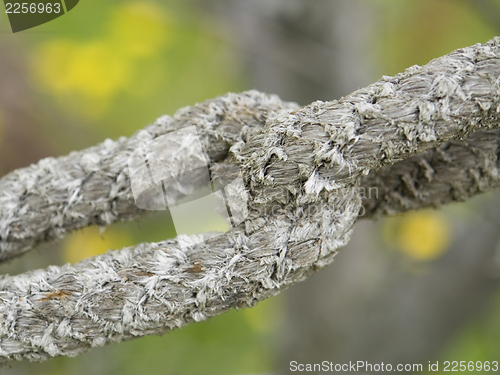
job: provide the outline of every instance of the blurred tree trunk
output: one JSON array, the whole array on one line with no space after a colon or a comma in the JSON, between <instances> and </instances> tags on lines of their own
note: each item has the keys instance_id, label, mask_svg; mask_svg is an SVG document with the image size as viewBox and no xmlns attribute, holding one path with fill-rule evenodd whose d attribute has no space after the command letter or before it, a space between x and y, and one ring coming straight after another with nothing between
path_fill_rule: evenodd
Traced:
<instances>
[{"instance_id":1,"label":"blurred tree trunk","mask_svg":"<svg viewBox=\"0 0 500 375\"><path fill-rule=\"evenodd\" d=\"M369 36L372 19L371 8L366 2L342 0L316 0L312 2L304 0L259 0L255 1L235 0L212 0L212 9L225 30L222 34L235 36L233 42L240 51L251 77L250 86L260 91L277 93L283 100L295 101L302 105L318 100L332 100L368 84L374 80L373 71L374 63L366 59L366 52L369 48Z\"/></svg>"}]
</instances>

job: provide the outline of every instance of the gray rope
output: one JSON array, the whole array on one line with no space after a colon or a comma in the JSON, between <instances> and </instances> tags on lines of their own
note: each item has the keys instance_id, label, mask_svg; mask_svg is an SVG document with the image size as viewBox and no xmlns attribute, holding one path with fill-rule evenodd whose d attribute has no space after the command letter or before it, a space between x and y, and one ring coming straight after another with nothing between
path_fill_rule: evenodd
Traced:
<instances>
[{"instance_id":1,"label":"gray rope","mask_svg":"<svg viewBox=\"0 0 500 375\"><path fill-rule=\"evenodd\" d=\"M45 159L30 167L16 171L0 179L0 259L4 260L21 254L40 242L63 236L73 230L90 225L107 225L118 220L131 220L143 213L135 204L127 162L134 149L173 131L195 125L210 162L237 165L243 176L247 215L244 220L225 233L207 233L196 236L182 236L158 243L143 244L87 259L73 266L52 267L0 279L0 364L24 359L41 360L60 355L74 356L90 348L149 334L156 334L219 314L231 308L250 306L284 289L330 263L338 250L348 242L353 227L363 206L359 188L375 186L383 193L365 200L365 217L462 200L497 186L500 58L500 39L496 38L487 43L457 50L422 67L415 66L394 77L387 77L338 101L313 103L302 108L256 91L228 95L180 110L171 118L166 115L128 139L109 140L98 146L60 158ZM178 168L189 170L191 157Z\"/></svg>"}]
</instances>

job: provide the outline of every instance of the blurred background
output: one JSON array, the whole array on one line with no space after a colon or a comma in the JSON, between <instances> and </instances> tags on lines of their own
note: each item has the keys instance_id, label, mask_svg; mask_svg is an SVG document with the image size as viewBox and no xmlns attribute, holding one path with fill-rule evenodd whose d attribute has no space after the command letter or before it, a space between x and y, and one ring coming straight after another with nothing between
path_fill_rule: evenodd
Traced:
<instances>
[{"instance_id":1,"label":"blurred background","mask_svg":"<svg viewBox=\"0 0 500 375\"><path fill-rule=\"evenodd\" d=\"M383 76L396 74L413 64L421 65L454 49L478 43L500 34L500 0L228 0L112 1L82 0L70 13L47 24L13 35L2 6L0 16L0 176L45 157L63 155L121 135L128 136L163 114L172 114L179 108L232 91L258 89L304 105L316 100L334 100ZM290 360L302 363L365 361L370 363L421 364L449 361L500 361L500 196L490 193L463 204L455 204L438 211L426 210L371 222L359 221L350 244L340 252L333 265L277 297L264 301L254 308L235 311L156 337L147 337L94 350L77 358L59 358L40 364L22 363L1 371L1 375L131 374L289 374ZM90 227L56 243L44 245L0 268L1 273L15 274L51 264L75 263L86 257L145 241L158 241L175 235L169 213L152 214L137 222L114 225L104 231Z\"/></svg>"}]
</instances>

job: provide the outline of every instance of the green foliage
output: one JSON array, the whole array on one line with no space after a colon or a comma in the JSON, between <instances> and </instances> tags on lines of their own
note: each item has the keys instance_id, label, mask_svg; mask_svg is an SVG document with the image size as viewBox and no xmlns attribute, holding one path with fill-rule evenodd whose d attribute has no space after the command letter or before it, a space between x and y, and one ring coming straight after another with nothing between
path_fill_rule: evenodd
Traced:
<instances>
[{"instance_id":1,"label":"green foliage","mask_svg":"<svg viewBox=\"0 0 500 375\"><path fill-rule=\"evenodd\" d=\"M383 75L394 75L413 65L424 65L432 59L448 53L455 49L478 43L483 43L490 39L498 33L470 3L472 2L452 0L382 0L378 9L381 15L379 22L380 34L376 35L375 46Z\"/></svg>"},{"instance_id":2,"label":"green foliage","mask_svg":"<svg viewBox=\"0 0 500 375\"><path fill-rule=\"evenodd\" d=\"M491 362L494 361L500 362L500 342L498 339L500 336L500 293L498 293L486 311L467 325L450 343L446 350L438 356L440 363L440 371L444 361L471 361L475 362L480 361L483 363L487 361ZM463 373L477 374L477 371L464 371ZM446 374L447 372L441 371L437 373L432 371L432 374ZM489 372L494 374L494 371Z\"/></svg>"},{"instance_id":3,"label":"green foliage","mask_svg":"<svg viewBox=\"0 0 500 375\"><path fill-rule=\"evenodd\" d=\"M146 1L107 2L88 0L80 3L78 9L57 20L40 27L39 31L47 33L34 40L30 39L30 71L35 87L80 127L90 127L96 139L129 135L161 114L173 114L178 108L222 94L228 91L239 91L243 89L241 74L234 56L227 47L212 30L215 26L185 6L180 1L168 2L168 8L164 2Z\"/></svg>"}]
</instances>

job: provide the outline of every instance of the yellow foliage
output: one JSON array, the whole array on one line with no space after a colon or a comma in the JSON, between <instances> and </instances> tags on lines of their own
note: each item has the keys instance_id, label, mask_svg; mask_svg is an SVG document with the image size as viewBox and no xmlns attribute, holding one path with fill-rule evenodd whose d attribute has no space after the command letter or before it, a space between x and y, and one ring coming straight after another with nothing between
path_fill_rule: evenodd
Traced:
<instances>
[{"instance_id":1,"label":"yellow foliage","mask_svg":"<svg viewBox=\"0 0 500 375\"><path fill-rule=\"evenodd\" d=\"M383 233L385 241L410 257L417 260L429 260L437 258L441 255L448 249L451 238L451 231L446 217L437 211L423 210L408 213L398 219L396 218L389 219L385 224Z\"/></svg>"},{"instance_id":2,"label":"yellow foliage","mask_svg":"<svg viewBox=\"0 0 500 375\"><path fill-rule=\"evenodd\" d=\"M60 98L68 99L68 95L80 101L80 105L87 105L84 112L90 115L98 114L106 109L110 100L120 92L127 88L139 69L137 63L140 59L149 58L159 53L167 38L171 34L167 26L165 14L161 7L153 3L140 3L132 2L120 6L113 12L108 24L108 32L101 38L82 42L61 38L42 43L35 52L33 63L34 74L42 87L52 92Z\"/></svg>"},{"instance_id":3,"label":"yellow foliage","mask_svg":"<svg viewBox=\"0 0 500 375\"><path fill-rule=\"evenodd\" d=\"M41 46L37 52L34 69L41 86L64 99L72 95L85 107L85 112L89 115L97 115L106 109L111 98L128 84L132 67L130 61L124 58L111 49L105 41L93 41L85 43L79 43L65 39L56 39Z\"/></svg>"},{"instance_id":4,"label":"yellow foliage","mask_svg":"<svg viewBox=\"0 0 500 375\"><path fill-rule=\"evenodd\" d=\"M46 43L37 51L34 61L34 66L36 75L42 86L60 93L67 91L69 87L68 78L68 71L70 59L74 48L74 43L68 40L61 39Z\"/></svg>"},{"instance_id":5,"label":"yellow foliage","mask_svg":"<svg viewBox=\"0 0 500 375\"><path fill-rule=\"evenodd\" d=\"M104 253L111 249L119 249L130 244L130 238L125 232L119 232L109 229L101 236L97 227L88 227L73 234L64 241L63 252L64 261L73 264L77 263L83 259Z\"/></svg>"},{"instance_id":6,"label":"yellow foliage","mask_svg":"<svg viewBox=\"0 0 500 375\"><path fill-rule=\"evenodd\" d=\"M147 57L154 56L160 47L164 45L167 39L170 39L172 33L169 29L166 14L163 9L156 4L147 2L132 2L124 5L118 8L114 13L109 23L109 29L110 39L114 47L126 55L132 57Z\"/></svg>"},{"instance_id":7,"label":"yellow foliage","mask_svg":"<svg viewBox=\"0 0 500 375\"><path fill-rule=\"evenodd\" d=\"M86 96L94 96L103 99L108 98L126 85L130 72L130 67L128 61L120 56L113 52L105 42L92 42L87 44L84 44L75 49L68 73L68 80L71 86Z\"/></svg>"},{"instance_id":8,"label":"yellow foliage","mask_svg":"<svg viewBox=\"0 0 500 375\"><path fill-rule=\"evenodd\" d=\"M56 40L45 45L40 49L39 70L39 75L45 85L60 93L76 92L86 96L106 99L125 86L130 69L126 60L114 53L105 42L93 42L80 44L67 40Z\"/></svg>"}]
</instances>

